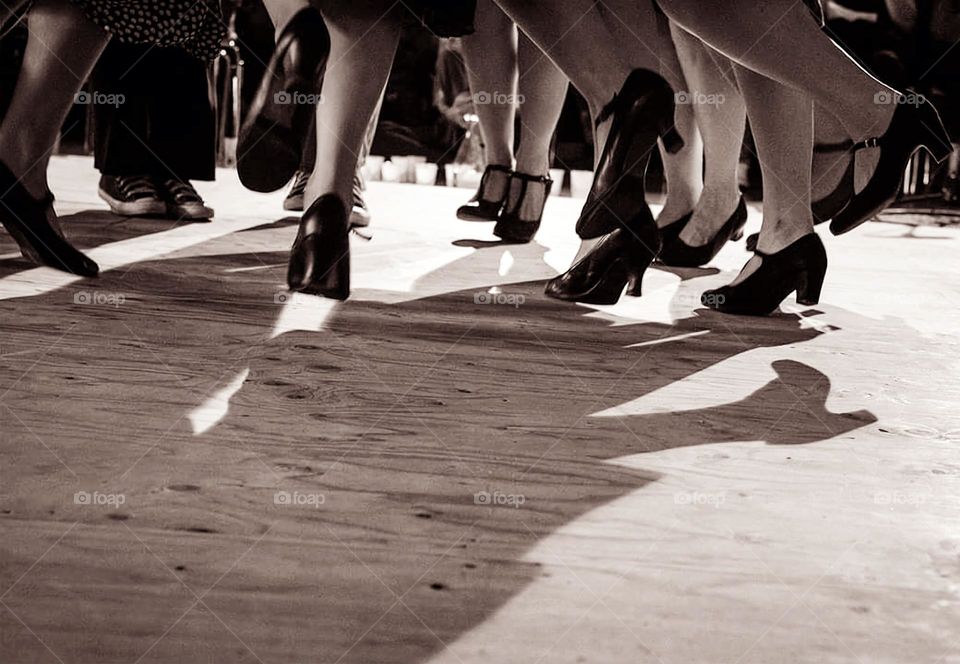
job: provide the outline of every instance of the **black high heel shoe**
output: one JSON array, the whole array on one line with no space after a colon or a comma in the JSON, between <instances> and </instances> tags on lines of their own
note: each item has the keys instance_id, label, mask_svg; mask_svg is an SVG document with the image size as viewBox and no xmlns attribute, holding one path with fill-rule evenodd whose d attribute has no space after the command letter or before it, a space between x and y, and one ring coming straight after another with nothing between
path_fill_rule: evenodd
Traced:
<instances>
[{"instance_id":1,"label":"black high heel shoe","mask_svg":"<svg viewBox=\"0 0 960 664\"><path fill-rule=\"evenodd\" d=\"M898 103L888 130L881 137L868 139L855 145L857 150L867 147L877 147L881 149L879 160L872 176L862 191L853 195L847 205L832 220L830 230L835 235L846 233L862 224L887 207L896 197L899 191L905 167L914 153L922 147L939 163L948 157L952 150L949 137L936 110L928 100L917 94L917 104Z\"/></svg>"},{"instance_id":2,"label":"black high heel shoe","mask_svg":"<svg viewBox=\"0 0 960 664\"><path fill-rule=\"evenodd\" d=\"M548 281L545 290L547 296L560 300L602 305L609 305L617 303L626 286L630 296L641 296L642 276L660 249L660 238L655 226L647 225L638 236L627 228L618 228L604 236L590 252L564 273Z\"/></svg>"},{"instance_id":3,"label":"black high heel shoe","mask_svg":"<svg viewBox=\"0 0 960 664\"><path fill-rule=\"evenodd\" d=\"M347 208L335 194L327 194L317 199L305 212L301 220L298 234L291 250L287 278L290 290L319 295L336 300L346 300L350 293L350 270Z\"/></svg>"},{"instance_id":4,"label":"black high heel shoe","mask_svg":"<svg viewBox=\"0 0 960 664\"><path fill-rule=\"evenodd\" d=\"M660 237L663 247L670 243L676 241L680 234L692 218L694 212L692 210L667 226L659 228Z\"/></svg>"},{"instance_id":5,"label":"black high heel shoe","mask_svg":"<svg viewBox=\"0 0 960 664\"><path fill-rule=\"evenodd\" d=\"M299 11L288 23L277 40L277 44L239 134L237 149L237 167L240 180L249 189L260 192L270 192L280 189L293 177L299 166L304 143L308 134L316 103L310 103L320 90L330 49L330 37L322 16L315 8L308 7Z\"/></svg>"},{"instance_id":6,"label":"black high heel shoe","mask_svg":"<svg viewBox=\"0 0 960 664\"><path fill-rule=\"evenodd\" d=\"M514 172L508 187L507 202L510 198L509 190L512 186L514 181L520 182L520 191L514 205L506 203L498 218L493 234L508 242L521 243L529 243L540 227L544 209L552 188L553 180L547 176L537 176L518 172ZM530 183L541 184L544 188L542 202L535 220L528 220L521 218L520 213L523 203L529 191L528 187Z\"/></svg>"},{"instance_id":7,"label":"black high heel shoe","mask_svg":"<svg viewBox=\"0 0 960 664\"><path fill-rule=\"evenodd\" d=\"M701 295L701 303L705 306L724 313L761 316L771 314L791 292L796 291L798 304L811 305L818 303L827 267L827 254L817 233L809 233L773 255L755 252L762 260L760 267L740 283L706 291Z\"/></svg>"},{"instance_id":8,"label":"black high heel shoe","mask_svg":"<svg viewBox=\"0 0 960 664\"><path fill-rule=\"evenodd\" d=\"M719 252L728 241L738 241L743 235L743 229L748 219L748 215L745 200L741 197L737 208L715 235L712 240L704 245L694 246L689 245L680 238L678 233L665 243L658 258L664 265L676 267L700 267L710 262Z\"/></svg>"},{"instance_id":9,"label":"black high heel shoe","mask_svg":"<svg viewBox=\"0 0 960 664\"><path fill-rule=\"evenodd\" d=\"M477 193L468 203L458 208L456 215L459 219L467 221L496 221L506 201L510 185L510 179L514 173L509 167L495 164L486 165ZM506 181L502 195L499 199L491 200L486 197L487 190L489 186L490 177L493 172L506 173Z\"/></svg>"},{"instance_id":10,"label":"black high heel shoe","mask_svg":"<svg viewBox=\"0 0 960 664\"><path fill-rule=\"evenodd\" d=\"M612 116L611 128L597 168L591 190L576 226L577 233L583 240L599 237L621 226L621 220L629 219L641 225L655 223L643 197L645 172L653 149L660 138L668 152L677 153L685 144L674 127L675 100L673 90L663 78L650 70L636 69L631 72L621 89L601 111L596 120L598 127Z\"/></svg>"},{"instance_id":11,"label":"black high heel shoe","mask_svg":"<svg viewBox=\"0 0 960 664\"><path fill-rule=\"evenodd\" d=\"M48 214L53 202L53 196L48 192L44 198L39 200L33 198L4 163L0 161L0 193L0 222L18 244L23 255L34 262L80 276L95 277L99 272L99 266L91 259L71 245L57 230L50 220L52 215Z\"/></svg>"}]
</instances>

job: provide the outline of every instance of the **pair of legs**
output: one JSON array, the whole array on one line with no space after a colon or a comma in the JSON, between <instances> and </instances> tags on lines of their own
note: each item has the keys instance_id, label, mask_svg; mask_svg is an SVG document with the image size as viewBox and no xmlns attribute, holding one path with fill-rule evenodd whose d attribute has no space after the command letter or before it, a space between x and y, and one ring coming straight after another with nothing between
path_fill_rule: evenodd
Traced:
<instances>
[{"instance_id":1,"label":"pair of legs","mask_svg":"<svg viewBox=\"0 0 960 664\"><path fill-rule=\"evenodd\" d=\"M464 60L483 136L486 162L530 175L544 175L548 173L550 144L566 95L569 80L524 34L519 34L515 25L492 0L479 0L475 21L476 33L462 39ZM484 196L490 200L507 200L508 210L516 205L521 191L521 182L512 182L507 196L508 174L501 171L490 171ZM519 216L524 219L537 219L543 206L545 192L542 187L532 187L520 202ZM521 118L520 144L514 156L516 116L519 109ZM489 103L478 99L480 93L486 93Z\"/></svg>"}]
</instances>

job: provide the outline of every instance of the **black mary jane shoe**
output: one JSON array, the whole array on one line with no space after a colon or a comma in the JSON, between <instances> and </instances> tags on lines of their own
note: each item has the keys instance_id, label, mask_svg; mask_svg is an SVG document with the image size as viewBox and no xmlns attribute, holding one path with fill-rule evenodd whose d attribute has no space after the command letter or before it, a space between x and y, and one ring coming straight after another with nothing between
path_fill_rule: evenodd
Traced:
<instances>
[{"instance_id":1,"label":"black mary jane shoe","mask_svg":"<svg viewBox=\"0 0 960 664\"><path fill-rule=\"evenodd\" d=\"M322 16L313 7L306 7L291 18L277 40L277 44L239 134L237 149L237 167L240 180L247 189L259 192L271 192L282 188L295 174L300 164L304 142L308 134L330 51L330 37Z\"/></svg>"},{"instance_id":2,"label":"black mary jane shoe","mask_svg":"<svg viewBox=\"0 0 960 664\"><path fill-rule=\"evenodd\" d=\"M49 193L41 200L34 199L4 163L0 162L0 214L0 221L17 243L23 255L33 261L69 273L85 277L96 277L100 267L91 259L70 244L50 221L56 217L52 212L53 195Z\"/></svg>"},{"instance_id":3,"label":"black mary jane shoe","mask_svg":"<svg viewBox=\"0 0 960 664\"><path fill-rule=\"evenodd\" d=\"M290 255L287 280L290 290L318 295L337 300L346 300L350 293L350 272L348 222L346 207L335 194L327 194L319 198L305 211Z\"/></svg>"},{"instance_id":4,"label":"black mary jane shoe","mask_svg":"<svg viewBox=\"0 0 960 664\"><path fill-rule=\"evenodd\" d=\"M853 194L849 202L831 221L830 229L834 236L849 232L870 219L894 201L900 191L904 170L913 154L920 148L926 149L936 162L941 162L949 156L952 150L951 142L938 113L931 103L920 95L914 95L913 103L906 103L906 99L899 99L890 126L882 136L857 143L854 150L870 147L880 147L880 155L875 171L861 192Z\"/></svg>"},{"instance_id":5,"label":"black mary jane shoe","mask_svg":"<svg viewBox=\"0 0 960 664\"><path fill-rule=\"evenodd\" d=\"M498 217L496 225L493 231L494 235L507 242L516 243L527 243L531 241L540 227L545 206L553 185L553 180L547 176L532 175L514 171L509 184L507 202ZM523 219L520 215L523 203L528 194L530 184L537 184L543 186L543 196L541 205L535 219L531 220ZM515 181L520 183L520 190L515 202L511 205L509 201L511 197L509 191Z\"/></svg>"},{"instance_id":6,"label":"black mary jane shoe","mask_svg":"<svg viewBox=\"0 0 960 664\"><path fill-rule=\"evenodd\" d=\"M704 245L692 246L682 240L679 233L670 236L669 240L665 241L658 260L665 265L675 267L701 267L712 261L728 241L738 241L743 235L743 230L748 218L748 213L745 201L742 196L736 209L712 239Z\"/></svg>"},{"instance_id":7,"label":"black mary jane shoe","mask_svg":"<svg viewBox=\"0 0 960 664\"><path fill-rule=\"evenodd\" d=\"M761 265L741 282L706 291L701 295L701 302L704 306L725 313L741 315L765 316L775 311L790 293L796 291L798 305L812 305L818 303L827 267L827 255L821 240L815 232L802 237L778 252L771 254L755 252L761 259Z\"/></svg>"},{"instance_id":8,"label":"black mary jane shoe","mask_svg":"<svg viewBox=\"0 0 960 664\"><path fill-rule=\"evenodd\" d=\"M466 221L477 221L481 222L496 221L504 206L510 187L510 180L514 173L510 168L502 165L492 164L486 166L476 194L468 203L458 208L456 215L459 219ZM506 179L502 196L497 199L488 199L487 194L492 173L505 173Z\"/></svg>"},{"instance_id":9,"label":"black mary jane shoe","mask_svg":"<svg viewBox=\"0 0 960 664\"><path fill-rule=\"evenodd\" d=\"M576 225L577 234L583 239L598 238L621 226L622 220L630 219L644 223L654 223L645 201L643 183L649 159L660 139L669 153L677 153L685 144L674 127L675 100L673 90L662 77L648 70L636 69L631 72L621 89L601 111L595 121L598 127L612 117L611 128L597 167L590 193ZM643 209L645 214L637 215Z\"/></svg>"},{"instance_id":10,"label":"black mary jane shoe","mask_svg":"<svg viewBox=\"0 0 960 664\"><path fill-rule=\"evenodd\" d=\"M638 235L626 227L618 228L604 236L591 251L565 272L547 282L544 293L553 299L599 305L617 304L626 286L628 295L640 296L643 275L660 249L660 239L655 227L647 224Z\"/></svg>"}]
</instances>

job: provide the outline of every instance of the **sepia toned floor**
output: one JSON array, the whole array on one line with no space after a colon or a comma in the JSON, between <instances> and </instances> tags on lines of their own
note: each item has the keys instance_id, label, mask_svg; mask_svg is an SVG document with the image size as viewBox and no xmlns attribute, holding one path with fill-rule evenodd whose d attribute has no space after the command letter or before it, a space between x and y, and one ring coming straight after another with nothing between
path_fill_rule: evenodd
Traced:
<instances>
[{"instance_id":1,"label":"sepia toned floor","mask_svg":"<svg viewBox=\"0 0 960 664\"><path fill-rule=\"evenodd\" d=\"M578 245L572 227L581 202L553 197L535 244L498 245L488 225L457 221L453 213L472 191L372 183L372 241L352 237L354 292L346 304L288 294L284 288L286 254L297 226L279 207L282 196L245 193L231 172L200 188L218 214L210 225L112 217L97 197L91 159L57 158L51 182L67 232L102 265L100 279L84 280L24 263L5 232L0 241L0 662L528 663L960 663L960 231L875 223L839 239L826 235L831 264L821 305L758 319L724 316L699 307L700 291L727 282L747 257L742 242L729 245L708 270L649 270L642 298L625 298L615 307L570 306L542 296L543 281L568 265ZM752 208L749 231L759 226L759 210Z\"/></svg>"}]
</instances>

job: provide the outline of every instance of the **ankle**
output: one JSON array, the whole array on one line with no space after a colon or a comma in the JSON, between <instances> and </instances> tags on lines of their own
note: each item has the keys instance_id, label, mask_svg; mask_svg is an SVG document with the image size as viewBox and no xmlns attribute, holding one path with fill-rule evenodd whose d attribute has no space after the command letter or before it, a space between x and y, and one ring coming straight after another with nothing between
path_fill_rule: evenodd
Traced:
<instances>
[{"instance_id":1,"label":"ankle","mask_svg":"<svg viewBox=\"0 0 960 664\"><path fill-rule=\"evenodd\" d=\"M800 223L785 221L769 222L764 219L757 245L757 251L766 254L772 254L780 251L805 236L813 232L812 219L807 223Z\"/></svg>"}]
</instances>

